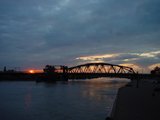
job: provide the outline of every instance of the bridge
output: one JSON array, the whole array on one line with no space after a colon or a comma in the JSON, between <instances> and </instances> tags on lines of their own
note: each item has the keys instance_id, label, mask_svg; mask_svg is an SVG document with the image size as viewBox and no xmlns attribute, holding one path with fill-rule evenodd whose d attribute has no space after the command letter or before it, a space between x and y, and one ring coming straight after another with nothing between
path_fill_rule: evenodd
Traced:
<instances>
[{"instance_id":1,"label":"bridge","mask_svg":"<svg viewBox=\"0 0 160 120\"><path fill-rule=\"evenodd\" d=\"M127 78L132 79L135 75L136 73L133 68L124 66L111 64L107 63L86 63L88 64L84 64L68 68L67 72L68 74L68 78L73 79L77 79L81 78L79 79L91 78L106 77L110 77Z\"/></svg>"},{"instance_id":2,"label":"bridge","mask_svg":"<svg viewBox=\"0 0 160 120\"><path fill-rule=\"evenodd\" d=\"M133 68L125 66L117 65L106 63L86 63L88 64L84 64L72 67L62 66L63 65L56 66L58 65L53 66L47 65L45 69L44 68L44 72L50 74L48 75L52 76L50 75L59 76L58 78L69 79L87 79L91 78L106 77L111 77L126 78L133 79L131 78L135 77L136 73Z\"/></svg>"},{"instance_id":3,"label":"bridge","mask_svg":"<svg viewBox=\"0 0 160 120\"><path fill-rule=\"evenodd\" d=\"M68 68L68 73L96 73L94 74L98 73L97 74L102 73L109 74L111 73L114 74L112 73L117 74L127 74L125 73L131 74L135 74L135 70L134 72L133 68L124 66L116 65L105 63L86 63L88 64L84 64Z\"/></svg>"},{"instance_id":4,"label":"bridge","mask_svg":"<svg viewBox=\"0 0 160 120\"><path fill-rule=\"evenodd\" d=\"M71 67L59 65L60 66L55 65L53 66L47 65L44 70L44 73L47 73L49 79L59 79L63 80L74 79L87 79L103 77L107 77L122 78L127 78L132 80L136 79L144 79L155 78L160 77L159 75L145 74L137 74L133 68L125 66L117 65L106 63L86 63L88 64L84 64Z\"/></svg>"}]
</instances>

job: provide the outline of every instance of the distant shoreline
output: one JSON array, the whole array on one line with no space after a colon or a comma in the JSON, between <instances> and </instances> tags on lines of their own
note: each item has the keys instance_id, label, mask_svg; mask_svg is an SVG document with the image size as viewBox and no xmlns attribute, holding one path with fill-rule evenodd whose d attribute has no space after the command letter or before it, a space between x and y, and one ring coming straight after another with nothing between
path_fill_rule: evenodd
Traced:
<instances>
[{"instance_id":1,"label":"distant shoreline","mask_svg":"<svg viewBox=\"0 0 160 120\"><path fill-rule=\"evenodd\" d=\"M20 72L0 72L0 81L36 81L37 78L43 75L43 73L33 73L35 74Z\"/></svg>"},{"instance_id":2,"label":"distant shoreline","mask_svg":"<svg viewBox=\"0 0 160 120\"><path fill-rule=\"evenodd\" d=\"M45 79L50 79L58 81L60 81L64 79L66 80L71 79L86 79L99 78L99 76L98 76L93 73L92 74L88 73L84 74L86 73L78 73L80 74L76 73L77 74L71 73L53 73L49 74L43 73L34 73L18 72L0 72L0 81L34 81L41 80L43 81ZM146 74L133 74L131 78L133 77L132 81L133 80L137 80L138 78L138 80L145 79L159 79L160 77L160 75ZM124 75L125 77L125 74L121 74L116 76L116 74L110 74L108 77L111 78L121 78L118 76L122 76L122 79ZM107 78L107 75L108 74L103 74L101 77L105 77L105 75L106 75ZM129 74L128 76L130 76ZM128 79L130 79L129 77Z\"/></svg>"}]
</instances>

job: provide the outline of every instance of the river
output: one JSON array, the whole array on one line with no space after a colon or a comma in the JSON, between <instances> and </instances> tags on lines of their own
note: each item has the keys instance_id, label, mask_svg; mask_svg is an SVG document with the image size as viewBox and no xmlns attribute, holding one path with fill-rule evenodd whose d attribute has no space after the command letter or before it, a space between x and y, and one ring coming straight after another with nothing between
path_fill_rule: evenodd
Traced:
<instances>
[{"instance_id":1,"label":"river","mask_svg":"<svg viewBox=\"0 0 160 120\"><path fill-rule=\"evenodd\" d=\"M118 89L119 88L125 85L128 80L111 79L103 78L98 79L84 80L73 81L71 79L67 82L49 83L37 83L33 81L32 82L22 81L24 82L16 81L12 82L8 81L0 82L0 119L3 120L14 120L12 119L19 120L104 120L110 114Z\"/></svg>"}]
</instances>

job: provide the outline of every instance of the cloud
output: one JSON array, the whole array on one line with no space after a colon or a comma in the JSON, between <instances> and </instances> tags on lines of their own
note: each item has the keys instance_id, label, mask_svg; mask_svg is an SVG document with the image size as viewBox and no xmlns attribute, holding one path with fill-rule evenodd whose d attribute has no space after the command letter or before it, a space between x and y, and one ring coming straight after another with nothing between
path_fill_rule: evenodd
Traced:
<instances>
[{"instance_id":1,"label":"cloud","mask_svg":"<svg viewBox=\"0 0 160 120\"><path fill-rule=\"evenodd\" d=\"M160 52L160 51L151 51L153 52L149 52L137 54L138 55L142 57L154 58L158 56L159 56Z\"/></svg>"},{"instance_id":2,"label":"cloud","mask_svg":"<svg viewBox=\"0 0 160 120\"><path fill-rule=\"evenodd\" d=\"M160 67L160 63L156 63L156 64L151 65L148 67L151 71L152 70L156 67Z\"/></svg>"},{"instance_id":3,"label":"cloud","mask_svg":"<svg viewBox=\"0 0 160 120\"><path fill-rule=\"evenodd\" d=\"M93 61L117 63L117 64L131 62L137 62L138 64L147 65L158 62L159 58L159 53L150 53L153 51L159 51L160 25L160 18L159 14L160 10L159 6L160 4L159 0L141 0L143 1L136 0L132 1L120 0L122 1L116 0L65 0L18 0L11 1L5 0L0 0L0 56L1 54L0 66L9 65L17 65L28 66L35 65L39 66L42 64L62 64L73 65L83 61L82 59L87 59L85 62ZM108 55L116 55L114 56L108 57ZM77 60L74 58L80 58Z\"/></svg>"},{"instance_id":4,"label":"cloud","mask_svg":"<svg viewBox=\"0 0 160 120\"><path fill-rule=\"evenodd\" d=\"M132 66L134 68L138 71L142 71L142 68L146 68L146 72L150 70L147 68L151 68L149 66L153 64L158 63L159 59L160 61L159 57L160 51L150 51L150 52L134 53L119 53L111 54L95 55L89 56L77 57L76 59L78 62L79 63L97 62L105 62L107 63L118 64Z\"/></svg>"},{"instance_id":5,"label":"cloud","mask_svg":"<svg viewBox=\"0 0 160 120\"><path fill-rule=\"evenodd\" d=\"M143 67L137 64L128 63L124 63L119 65L130 67L133 68L135 72L140 72L141 73L143 69ZM148 70L144 71L142 72L148 72Z\"/></svg>"},{"instance_id":6,"label":"cloud","mask_svg":"<svg viewBox=\"0 0 160 120\"><path fill-rule=\"evenodd\" d=\"M118 56L117 54L103 54L105 55L101 55L87 56L75 58L78 60L82 60L86 61L87 59L87 61L91 60L92 61L96 61L97 59L97 61L109 58L112 58Z\"/></svg>"},{"instance_id":7,"label":"cloud","mask_svg":"<svg viewBox=\"0 0 160 120\"><path fill-rule=\"evenodd\" d=\"M99 60L99 59L103 60L112 59L112 60L116 59L126 61L138 60L139 59L144 58L148 59L146 58L153 58L157 59L159 57L160 51L149 51L151 52L136 53L123 53L107 54L97 55L89 56L85 56L76 58L77 60L81 60L85 61L88 60L86 61L93 60Z\"/></svg>"}]
</instances>

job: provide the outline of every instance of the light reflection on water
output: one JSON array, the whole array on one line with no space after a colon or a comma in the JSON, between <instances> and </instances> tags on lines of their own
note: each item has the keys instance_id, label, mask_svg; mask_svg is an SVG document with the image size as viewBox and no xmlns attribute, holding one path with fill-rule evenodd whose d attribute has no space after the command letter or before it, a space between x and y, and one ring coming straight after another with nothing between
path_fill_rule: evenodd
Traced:
<instances>
[{"instance_id":1,"label":"light reflection on water","mask_svg":"<svg viewBox=\"0 0 160 120\"><path fill-rule=\"evenodd\" d=\"M0 82L0 97L1 95L0 104L0 118L3 120L12 120L13 118L17 120L74 120L82 120L80 119L87 120L103 120L108 115L110 111L118 89L126 84L126 81L120 82L120 83L115 80L109 80L105 78L97 79L79 81L75 81L61 82L54 84L39 83L37 84L34 82Z\"/></svg>"}]
</instances>

